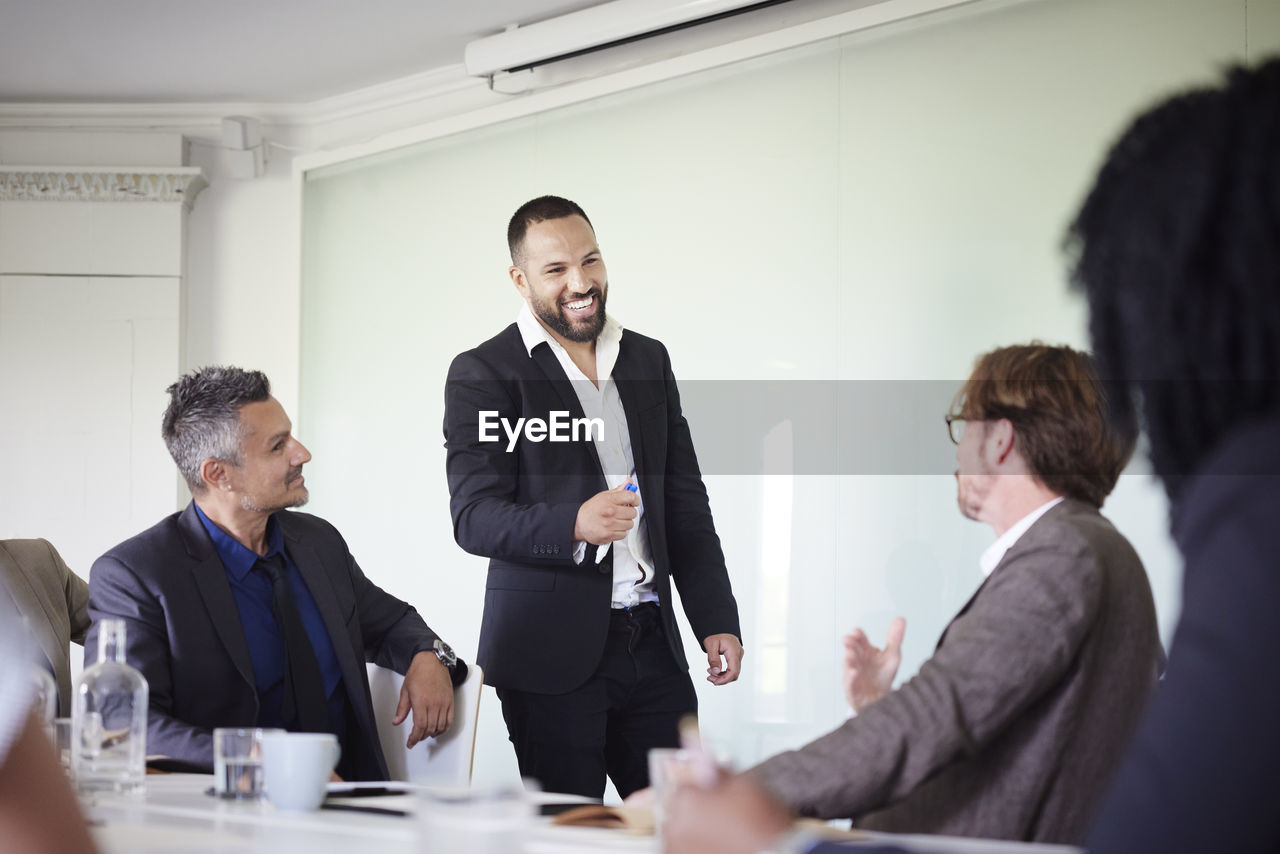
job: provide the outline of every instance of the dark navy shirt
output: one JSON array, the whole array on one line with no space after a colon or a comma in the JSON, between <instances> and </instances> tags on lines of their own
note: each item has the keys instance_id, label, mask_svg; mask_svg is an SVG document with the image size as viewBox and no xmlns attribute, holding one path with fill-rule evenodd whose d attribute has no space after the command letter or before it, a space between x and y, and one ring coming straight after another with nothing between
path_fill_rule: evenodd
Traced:
<instances>
[{"instance_id":1,"label":"dark navy shirt","mask_svg":"<svg viewBox=\"0 0 1280 854\"><path fill-rule=\"evenodd\" d=\"M263 571L252 571L259 555L244 546L210 520L196 504L196 510L220 557L237 606L250 653L259 705L258 727L283 727L282 710L286 649L272 609L272 583ZM282 533L273 515L267 522L266 535L268 546L267 556L278 553L284 558L286 577L298 611L316 655L326 691L331 731L341 737L345 731L345 701L340 668L334 648L314 599L299 571L284 547Z\"/></svg>"}]
</instances>

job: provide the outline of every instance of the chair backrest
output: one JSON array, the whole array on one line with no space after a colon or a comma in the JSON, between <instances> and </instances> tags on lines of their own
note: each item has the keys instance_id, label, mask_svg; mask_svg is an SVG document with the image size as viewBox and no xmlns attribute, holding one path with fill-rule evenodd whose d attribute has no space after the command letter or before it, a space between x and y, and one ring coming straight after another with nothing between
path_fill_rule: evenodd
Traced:
<instances>
[{"instance_id":1,"label":"chair backrest","mask_svg":"<svg viewBox=\"0 0 1280 854\"><path fill-rule=\"evenodd\" d=\"M449 730L441 736L428 738L409 749L405 748L411 717L397 727L392 724L404 677L391 670L369 662L367 669L379 739L392 780L455 787L470 786L478 719L478 707L483 681L483 673L480 667L469 663L467 678L454 692L454 720Z\"/></svg>"}]
</instances>

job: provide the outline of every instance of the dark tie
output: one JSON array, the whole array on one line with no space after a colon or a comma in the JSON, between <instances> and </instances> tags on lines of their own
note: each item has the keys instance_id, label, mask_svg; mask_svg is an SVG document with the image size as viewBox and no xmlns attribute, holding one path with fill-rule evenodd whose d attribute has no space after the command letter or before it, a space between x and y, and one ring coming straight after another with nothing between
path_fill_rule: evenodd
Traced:
<instances>
[{"instance_id":1,"label":"dark tie","mask_svg":"<svg viewBox=\"0 0 1280 854\"><path fill-rule=\"evenodd\" d=\"M315 732L331 732L324 684L315 653L300 616L287 581L283 556L277 553L257 560L254 568L262 570L272 583L273 610L286 650L286 664L283 690L282 715L286 728L292 731Z\"/></svg>"}]
</instances>

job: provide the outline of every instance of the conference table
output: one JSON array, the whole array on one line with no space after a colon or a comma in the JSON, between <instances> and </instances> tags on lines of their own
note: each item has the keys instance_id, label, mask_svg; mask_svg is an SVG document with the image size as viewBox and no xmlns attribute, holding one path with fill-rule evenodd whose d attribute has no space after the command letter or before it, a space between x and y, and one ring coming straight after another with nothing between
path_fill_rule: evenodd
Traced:
<instances>
[{"instance_id":1,"label":"conference table","mask_svg":"<svg viewBox=\"0 0 1280 854\"><path fill-rule=\"evenodd\" d=\"M222 801L205 793L214 785L211 774L149 775L145 795L85 794L80 800L102 854L389 854L472 854L468 852L429 851L423 836L423 825L414 815L419 798L413 793L331 801L335 807L308 813L278 812L270 803ZM534 818L524 834L523 851L529 854L657 854L661 847L652 836L633 835L617 830L552 826L549 819ZM924 854L1073 854L1078 848L928 836L875 835L878 839ZM563 803L575 801L573 797L539 793L529 795L537 803Z\"/></svg>"}]
</instances>

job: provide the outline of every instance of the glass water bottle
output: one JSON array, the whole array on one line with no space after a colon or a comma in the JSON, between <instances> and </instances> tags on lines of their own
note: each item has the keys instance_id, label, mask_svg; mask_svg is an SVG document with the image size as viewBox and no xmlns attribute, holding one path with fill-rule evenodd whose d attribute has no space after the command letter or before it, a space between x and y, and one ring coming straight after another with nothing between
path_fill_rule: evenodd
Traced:
<instances>
[{"instance_id":1,"label":"glass water bottle","mask_svg":"<svg viewBox=\"0 0 1280 854\"><path fill-rule=\"evenodd\" d=\"M143 791L145 777L148 686L145 678L125 661L126 624L121 620L102 620L98 629L98 663L84 670L76 684L73 701L72 742L72 773L79 791L109 791L135 793Z\"/></svg>"}]
</instances>

